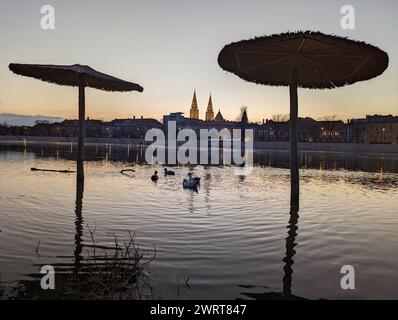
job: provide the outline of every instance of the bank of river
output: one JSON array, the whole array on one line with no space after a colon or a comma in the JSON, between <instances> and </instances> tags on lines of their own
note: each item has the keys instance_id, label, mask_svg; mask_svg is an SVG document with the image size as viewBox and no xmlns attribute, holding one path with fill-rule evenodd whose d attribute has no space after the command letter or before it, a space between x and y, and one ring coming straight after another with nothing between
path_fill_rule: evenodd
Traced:
<instances>
[{"instance_id":1,"label":"bank of river","mask_svg":"<svg viewBox=\"0 0 398 320\"><path fill-rule=\"evenodd\" d=\"M311 143L306 142L298 144L300 151L336 152L351 153L397 154L398 154L398 144L394 145L388 144L364 144L342 143ZM59 137L25 136L0 136L0 144L25 144L68 143L77 143L77 137ZM86 144L103 144L122 145L139 146L148 145L152 142L145 141L144 139L122 138L95 138L85 137ZM289 149L289 142L259 141L254 141L254 150L279 150L281 151Z\"/></svg>"}]
</instances>

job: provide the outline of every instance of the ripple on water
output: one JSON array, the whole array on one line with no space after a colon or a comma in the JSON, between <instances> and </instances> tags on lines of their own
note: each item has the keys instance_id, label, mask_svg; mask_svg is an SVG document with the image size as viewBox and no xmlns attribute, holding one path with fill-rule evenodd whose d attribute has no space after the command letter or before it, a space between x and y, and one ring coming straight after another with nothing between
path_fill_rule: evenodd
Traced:
<instances>
[{"instance_id":1,"label":"ripple on water","mask_svg":"<svg viewBox=\"0 0 398 320\"><path fill-rule=\"evenodd\" d=\"M126 238L126 230L135 233L140 246L149 253L155 245L157 253L151 276L155 292L165 298L175 298L179 281L184 284L183 277L190 277L190 289L181 289L180 295L187 298L238 298L243 290L239 285L251 285L281 290L286 254L293 254L286 244L295 244L293 259L293 293L312 298L347 298L339 287L339 269L342 264L353 264L358 270L358 287L355 294L362 298L398 298L398 282L396 254L398 247L398 175L357 172L342 170L333 171L306 169L301 170L301 204L297 225L289 225L289 170L269 167L255 167L251 175L244 177L235 176L232 167L194 167L192 171L203 179L198 192L183 189L181 182L189 170L185 167L175 167L176 177L161 177L156 184L148 179L155 169L162 173L161 166L134 165L136 172L126 176L118 173L126 164L98 161L85 163L85 182L82 213L83 243L90 242L88 227L95 228L97 241L106 244L113 244L112 233ZM0 220L0 269L3 279L10 280L37 270L34 263L63 262L61 256L73 257L76 232L75 218L76 183L74 174L63 175L31 172L30 167L74 168L74 163L66 160L22 159L13 161L11 156L0 162L0 194L2 205ZM38 258L34 250L40 239L40 251L44 258ZM296 229L297 235L286 240L288 232Z\"/></svg>"}]
</instances>

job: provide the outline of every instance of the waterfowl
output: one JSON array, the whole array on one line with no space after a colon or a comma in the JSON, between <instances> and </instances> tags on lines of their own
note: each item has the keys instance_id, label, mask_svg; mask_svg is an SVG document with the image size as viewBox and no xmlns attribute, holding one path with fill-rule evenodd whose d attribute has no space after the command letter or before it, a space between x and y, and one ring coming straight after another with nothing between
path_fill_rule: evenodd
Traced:
<instances>
[{"instance_id":1,"label":"waterfowl","mask_svg":"<svg viewBox=\"0 0 398 320\"><path fill-rule=\"evenodd\" d=\"M135 172L135 170L133 169L123 169L119 172L121 173L124 174L122 173L129 172Z\"/></svg>"},{"instance_id":2,"label":"waterfowl","mask_svg":"<svg viewBox=\"0 0 398 320\"><path fill-rule=\"evenodd\" d=\"M183 182L183 188L189 188L196 189L198 186L198 182L192 179L193 180L184 179Z\"/></svg>"},{"instance_id":3,"label":"waterfowl","mask_svg":"<svg viewBox=\"0 0 398 320\"><path fill-rule=\"evenodd\" d=\"M158 171L156 171L155 170L154 175L151 176L151 180L153 181L157 181L159 177L158 177L157 173L158 175Z\"/></svg>"},{"instance_id":4,"label":"waterfowl","mask_svg":"<svg viewBox=\"0 0 398 320\"><path fill-rule=\"evenodd\" d=\"M198 184L199 184L201 179L200 177L196 177L191 174L193 173L188 173L188 180L192 180L196 182Z\"/></svg>"},{"instance_id":5,"label":"waterfowl","mask_svg":"<svg viewBox=\"0 0 398 320\"><path fill-rule=\"evenodd\" d=\"M200 182L200 178L196 177L192 177L192 173L188 173L188 178L183 180L183 187L186 188L191 188L196 189Z\"/></svg>"},{"instance_id":6,"label":"waterfowl","mask_svg":"<svg viewBox=\"0 0 398 320\"><path fill-rule=\"evenodd\" d=\"M166 176L169 175L175 175L175 172L173 171L167 170L167 168L164 168L164 173Z\"/></svg>"}]
</instances>

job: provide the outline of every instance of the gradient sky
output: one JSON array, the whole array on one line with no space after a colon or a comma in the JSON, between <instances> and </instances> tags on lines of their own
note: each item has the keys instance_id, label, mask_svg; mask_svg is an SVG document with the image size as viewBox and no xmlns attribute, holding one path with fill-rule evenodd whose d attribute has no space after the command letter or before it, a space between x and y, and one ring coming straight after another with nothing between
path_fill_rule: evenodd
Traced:
<instances>
[{"instance_id":1,"label":"gradient sky","mask_svg":"<svg viewBox=\"0 0 398 320\"><path fill-rule=\"evenodd\" d=\"M344 119L378 113L389 114L398 114L398 38L398 1L388 0L335 0L267 1L203 0L199 1L175 0L142 1L62 0L51 1L25 0L0 0L0 111L32 115L41 114L71 118L77 118L77 88L62 87L15 75L8 70L9 62L56 64L87 64L98 70L143 85L144 93L108 93L92 89L86 91L86 113L90 118L108 119L138 116L161 118L163 114L178 111L188 114L194 88L196 89L200 112L200 118L204 118L209 93L212 93L215 113L219 108L226 118L234 120L243 104L248 106L249 120L258 121L278 113L285 114L289 112L288 88L278 88L258 85L246 82L237 77L222 70L217 63L218 53L225 44L256 36L307 29L345 36L375 45L389 53L390 66L383 75L373 80L334 90L299 90L299 115L317 118L326 115L336 114L340 119ZM356 29L347 31L340 28L340 8L345 4L353 5L356 11ZM55 7L55 30L45 31L40 28L40 7L46 3Z\"/></svg>"}]
</instances>

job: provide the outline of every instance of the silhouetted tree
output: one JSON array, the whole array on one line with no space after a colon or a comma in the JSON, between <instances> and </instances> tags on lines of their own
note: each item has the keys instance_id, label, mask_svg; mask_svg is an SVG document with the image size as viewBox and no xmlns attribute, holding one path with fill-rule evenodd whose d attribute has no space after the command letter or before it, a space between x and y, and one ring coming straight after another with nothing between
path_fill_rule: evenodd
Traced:
<instances>
[{"instance_id":1,"label":"silhouetted tree","mask_svg":"<svg viewBox=\"0 0 398 320\"><path fill-rule=\"evenodd\" d=\"M50 124L50 121L42 119L43 120L37 120L35 121L35 125L42 124Z\"/></svg>"},{"instance_id":2,"label":"silhouetted tree","mask_svg":"<svg viewBox=\"0 0 398 320\"><path fill-rule=\"evenodd\" d=\"M276 115L272 115L272 121L277 122L285 122L289 120L289 114L274 114Z\"/></svg>"},{"instance_id":3,"label":"silhouetted tree","mask_svg":"<svg viewBox=\"0 0 398 320\"><path fill-rule=\"evenodd\" d=\"M243 114L244 116L245 112L247 117L247 108L248 110L247 106L242 106L241 105L239 114L236 119L237 122L241 122L242 120Z\"/></svg>"},{"instance_id":4,"label":"silhouetted tree","mask_svg":"<svg viewBox=\"0 0 398 320\"><path fill-rule=\"evenodd\" d=\"M327 139L329 143L330 142L332 141L333 131L334 131L337 119L337 115L333 114L335 115L326 115L319 118L320 119L318 120L323 122L321 130L321 135L322 133L322 131L327 131L328 135Z\"/></svg>"},{"instance_id":5,"label":"silhouetted tree","mask_svg":"<svg viewBox=\"0 0 398 320\"><path fill-rule=\"evenodd\" d=\"M281 124L288 121L290 116L289 114L273 114L271 120L273 121L276 128L276 140L279 141L279 136L280 128Z\"/></svg>"}]
</instances>

